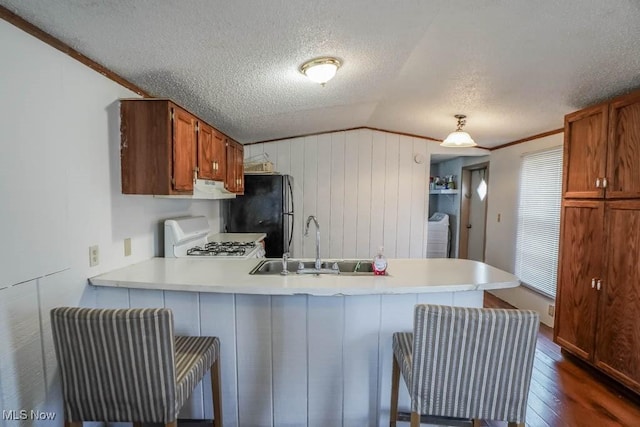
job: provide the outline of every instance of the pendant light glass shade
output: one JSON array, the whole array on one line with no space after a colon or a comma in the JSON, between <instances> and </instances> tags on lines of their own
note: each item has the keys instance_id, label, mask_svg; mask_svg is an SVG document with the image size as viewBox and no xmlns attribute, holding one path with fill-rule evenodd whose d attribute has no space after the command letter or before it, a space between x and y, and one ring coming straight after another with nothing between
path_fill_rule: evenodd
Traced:
<instances>
[{"instance_id":1,"label":"pendant light glass shade","mask_svg":"<svg viewBox=\"0 0 640 427\"><path fill-rule=\"evenodd\" d=\"M335 58L326 57L324 58L320 58L314 59L303 64L300 68L300 72L307 76L311 80L324 86L324 84L333 78L336 74L337 70L341 65L340 61Z\"/></svg>"},{"instance_id":2,"label":"pendant light glass shade","mask_svg":"<svg viewBox=\"0 0 640 427\"><path fill-rule=\"evenodd\" d=\"M444 147L456 147L460 148L465 147L473 147L478 145L475 142L467 132L462 131L462 127L466 124L466 115L457 115L455 116L458 120L457 128L454 132L450 133L440 145Z\"/></svg>"}]
</instances>

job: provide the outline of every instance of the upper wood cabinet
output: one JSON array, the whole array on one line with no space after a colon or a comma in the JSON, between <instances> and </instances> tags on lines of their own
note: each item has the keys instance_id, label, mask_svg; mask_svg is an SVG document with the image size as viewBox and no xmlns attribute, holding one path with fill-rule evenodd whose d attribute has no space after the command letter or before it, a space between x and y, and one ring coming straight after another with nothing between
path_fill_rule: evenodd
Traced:
<instances>
[{"instance_id":1,"label":"upper wood cabinet","mask_svg":"<svg viewBox=\"0 0 640 427\"><path fill-rule=\"evenodd\" d=\"M198 142L197 146L198 156L197 165L198 163L198 177L201 179L224 181L226 177L226 137L222 134L212 127L205 123L200 121L198 124Z\"/></svg>"},{"instance_id":2,"label":"upper wood cabinet","mask_svg":"<svg viewBox=\"0 0 640 427\"><path fill-rule=\"evenodd\" d=\"M572 113L565 117L564 175L563 192L565 198L640 198L640 176L637 172L640 167L640 92L617 98L612 101Z\"/></svg>"},{"instance_id":3,"label":"upper wood cabinet","mask_svg":"<svg viewBox=\"0 0 640 427\"><path fill-rule=\"evenodd\" d=\"M242 194L242 185L235 181L238 171L238 160L240 164L240 178L242 174L242 153L239 160L235 154L230 164L227 159L227 137L208 124L169 100L161 99L134 99L121 101L121 161L122 193L129 194L173 195L188 195L193 194L195 179L225 181L226 188L228 179L228 164L234 175L234 192ZM242 150L242 146L234 141L237 146Z\"/></svg>"},{"instance_id":4,"label":"upper wood cabinet","mask_svg":"<svg viewBox=\"0 0 640 427\"><path fill-rule=\"evenodd\" d=\"M229 191L239 194L244 194L244 147L239 143L231 139L227 139L226 162L227 160L227 178L225 181L225 187Z\"/></svg>"},{"instance_id":5,"label":"upper wood cabinet","mask_svg":"<svg viewBox=\"0 0 640 427\"><path fill-rule=\"evenodd\" d=\"M122 100L121 105L121 163L122 193L129 194L177 195L191 194L193 190L193 181L196 170L196 118L168 100Z\"/></svg>"}]
</instances>

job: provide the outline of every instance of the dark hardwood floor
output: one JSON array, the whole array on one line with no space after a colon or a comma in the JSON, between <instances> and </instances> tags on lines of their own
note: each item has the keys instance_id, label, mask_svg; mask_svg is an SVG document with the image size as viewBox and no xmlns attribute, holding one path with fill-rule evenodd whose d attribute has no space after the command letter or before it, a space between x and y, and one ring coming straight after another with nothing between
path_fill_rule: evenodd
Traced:
<instances>
[{"instance_id":1,"label":"dark hardwood floor","mask_svg":"<svg viewBox=\"0 0 640 427\"><path fill-rule=\"evenodd\" d=\"M553 329L541 324L537 342L536 355L528 402L527 427L581 427L624 426L635 427L640 426L640 397L625 388L569 354L562 351L553 341ZM514 308L491 294L485 292L484 305L490 308ZM485 422L484 426L503 426L507 423Z\"/></svg>"}]
</instances>

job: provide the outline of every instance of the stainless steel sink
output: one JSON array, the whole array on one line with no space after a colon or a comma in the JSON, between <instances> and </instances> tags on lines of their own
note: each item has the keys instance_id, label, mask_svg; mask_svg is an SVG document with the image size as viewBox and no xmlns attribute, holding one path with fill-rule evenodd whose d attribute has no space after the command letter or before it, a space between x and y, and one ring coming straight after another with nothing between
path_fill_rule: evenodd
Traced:
<instances>
[{"instance_id":1,"label":"stainless steel sink","mask_svg":"<svg viewBox=\"0 0 640 427\"><path fill-rule=\"evenodd\" d=\"M326 260L322 262L322 271L316 273L314 270L315 264L313 260L288 259L287 268L290 274L295 274L299 269L300 264L306 273L310 274L330 273L337 274L333 268L334 264L338 265L339 274L344 275L373 275L373 270L371 260ZM279 275L282 271L282 259L265 259L249 272L253 275Z\"/></svg>"}]
</instances>

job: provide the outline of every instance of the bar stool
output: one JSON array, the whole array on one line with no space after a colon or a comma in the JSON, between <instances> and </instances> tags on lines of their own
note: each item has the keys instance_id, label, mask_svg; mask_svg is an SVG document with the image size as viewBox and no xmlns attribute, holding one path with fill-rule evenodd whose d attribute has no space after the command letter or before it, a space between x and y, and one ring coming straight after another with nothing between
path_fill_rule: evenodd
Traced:
<instances>
[{"instance_id":1,"label":"bar stool","mask_svg":"<svg viewBox=\"0 0 640 427\"><path fill-rule=\"evenodd\" d=\"M162 423L169 427L177 426L177 414L207 370L211 366L211 383L213 395L214 427L222 427L219 343L218 337L194 337L174 336L172 311L168 309L95 309L71 307L62 307L51 310L51 316L54 344L61 375L66 427L80 427L83 421L132 422L139 427L143 423Z\"/></svg>"},{"instance_id":2,"label":"bar stool","mask_svg":"<svg viewBox=\"0 0 640 427\"><path fill-rule=\"evenodd\" d=\"M390 419L390 426L395 427L397 421L411 421L411 427L418 427L421 422L437 423L447 425L480 425L480 420L495 420L508 421L509 427L524 426L539 322L539 316L535 311L452 307L421 304L414 308L414 333L393 333L393 362ZM400 374L404 378L411 400L411 415L398 413L398 391Z\"/></svg>"}]
</instances>

